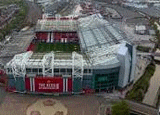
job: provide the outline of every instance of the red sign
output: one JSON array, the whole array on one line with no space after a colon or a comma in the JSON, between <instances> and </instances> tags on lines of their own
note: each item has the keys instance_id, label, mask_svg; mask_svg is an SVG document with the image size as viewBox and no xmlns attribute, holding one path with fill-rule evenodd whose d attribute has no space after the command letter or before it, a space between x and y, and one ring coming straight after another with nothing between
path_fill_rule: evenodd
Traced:
<instances>
[{"instance_id":1,"label":"red sign","mask_svg":"<svg viewBox=\"0 0 160 115\"><path fill-rule=\"evenodd\" d=\"M68 78L68 92L72 92L72 78Z\"/></svg>"},{"instance_id":2,"label":"red sign","mask_svg":"<svg viewBox=\"0 0 160 115\"><path fill-rule=\"evenodd\" d=\"M28 91L32 90L29 88L31 88L30 85L30 78L26 77L25 80L25 87L27 91Z\"/></svg>"},{"instance_id":3,"label":"red sign","mask_svg":"<svg viewBox=\"0 0 160 115\"><path fill-rule=\"evenodd\" d=\"M54 92L63 92L63 79L61 77L55 78L46 77L40 78L36 77L38 78L35 78L35 91L40 92L51 92L49 93Z\"/></svg>"}]
</instances>

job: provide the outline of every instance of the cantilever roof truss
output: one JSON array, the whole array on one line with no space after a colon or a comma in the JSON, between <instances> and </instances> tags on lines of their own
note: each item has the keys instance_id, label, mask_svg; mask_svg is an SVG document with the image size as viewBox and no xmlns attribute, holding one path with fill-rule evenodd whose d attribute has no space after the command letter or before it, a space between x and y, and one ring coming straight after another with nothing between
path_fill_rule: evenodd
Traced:
<instances>
[{"instance_id":1,"label":"cantilever roof truss","mask_svg":"<svg viewBox=\"0 0 160 115\"><path fill-rule=\"evenodd\" d=\"M69 19L71 20L62 20L56 19L52 20L42 19L44 20L39 20L36 27L36 31L77 31L77 21L75 20Z\"/></svg>"}]
</instances>

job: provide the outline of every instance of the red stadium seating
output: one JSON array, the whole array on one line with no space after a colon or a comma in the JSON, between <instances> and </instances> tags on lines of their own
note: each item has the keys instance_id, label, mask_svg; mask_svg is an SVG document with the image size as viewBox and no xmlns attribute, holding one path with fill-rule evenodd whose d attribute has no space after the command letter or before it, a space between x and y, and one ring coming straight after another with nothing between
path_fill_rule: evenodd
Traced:
<instances>
[{"instance_id":1,"label":"red stadium seating","mask_svg":"<svg viewBox=\"0 0 160 115\"><path fill-rule=\"evenodd\" d=\"M50 38L53 38L53 41L60 42L61 42L61 38L64 38L62 39L67 38L67 41L70 42L70 41L75 42L79 41L78 36L76 32L54 32L52 35L51 33L52 37ZM48 37L48 33L46 32L40 32L36 33L36 36L38 41L47 41ZM34 45L32 43L29 48L28 47L27 51L33 50L34 49Z\"/></svg>"},{"instance_id":2,"label":"red stadium seating","mask_svg":"<svg viewBox=\"0 0 160 115\"><path fill-rule=\"evenodd\" d=\"M54 36L54 40L60 40L62 35L61 33L55 33Z\"/></svg>"},{"instance_id":3,"label":"red stadium seating","mask_svg":"<svg viewBox=\"0 0 160 115\"><path fill-rule=\"evenodd\" d=\"M54 33L54 40L56 41L58 41L56 40L61 41L61 38L67 38L67 41L78 41L79 40L77 34L78 33L72 32L74 33L61 32L63 33L59 32L55 32L57 33Z\"/></svg>"},{"instance_id":4,"label":"red stadium seating","mask_svg":"<svg viewBox=\"0 0 160 115\"><path fill-rule=\"evenodd\" d=\"M40 32L42 33L36 33L36 36L38 40L45 40L45 42L48 38L48 33L44 32Z\"/></svg>"},{"instance_id":5,"label":"red stadium seating","mask_svg":"<svg viewBox=\"0 0 160 115\"><path fill-rule=\"evenodd\" d=\"M35 44L31 43L27 49L27 51L33 51L35 48Z\"/></svg>"}]
</instances>

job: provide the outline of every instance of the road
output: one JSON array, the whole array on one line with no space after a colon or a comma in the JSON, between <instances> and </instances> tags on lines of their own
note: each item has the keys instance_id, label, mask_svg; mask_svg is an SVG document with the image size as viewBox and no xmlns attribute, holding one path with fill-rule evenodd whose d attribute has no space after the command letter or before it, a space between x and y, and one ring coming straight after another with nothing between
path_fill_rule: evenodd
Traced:
<instances>
[{"instance_id":1,"label":"road","mask_svg":"<svg viewBox=\"0 0 160 115\"><path fill-rule=\"evenodd\" d=\"M142 18L145 16L139 13L126 8L121 7L121 6L109 4L107 4L100 2L96 2L96 3L104 5L107 7L115 9L121 16L124 16L122 17L126 19L137 18Z\"/></svg>"},{"instance_id":2,"label":"road","mask_svg":"<svg viewBox=\"0 0 160 115\"><path fill-rule=\"evenodd\" d=\"M123 18L121 19L113 19L120 22L125 20L125 23L130 24L136 25L137 24L148 24L149 22L149 21L145 16L145 15L139 12L137 12L134 10L122 7L118 5L106 4L106 2L96 2L96 3L104 6L105 4L105 6L113 9L117 11Z\"/></svg>"}]
</instances>

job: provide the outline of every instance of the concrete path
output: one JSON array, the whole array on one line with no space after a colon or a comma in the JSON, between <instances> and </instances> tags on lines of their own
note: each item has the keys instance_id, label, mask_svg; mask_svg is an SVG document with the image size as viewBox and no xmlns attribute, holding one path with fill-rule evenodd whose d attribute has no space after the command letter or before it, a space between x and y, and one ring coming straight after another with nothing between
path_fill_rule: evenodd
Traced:
<instances>
[{"instance_id":1,"label":"concrete path","mask_svg":"<svg viewBox=\"0 0 160 115\"><path fill-rule=\"evenodd\" d=\"M99 111L99 108L100 104L98 99L96 96L92 95L85 96L85 95L60 96L59 97L51 96L35 95L31 95L11 93L7 93L7 95L3 99L3 103L1 103L0 108L0 115L40 115L38 114L45 115L62 115L62 111L63 113L63 115L97 115ZM57 103L53 103L53 105L50 101L46 102L48 99L52 100ZM43 104L46 103L45 105Z\"/></svg>"},{"instance_id":2,"label":"concrete path","mask_svg":"<svg viewBox=\"0 0 160 115\"><path fill-rule=\"evenodd\" d=\"M36 115L34 114L39 115L67 115L68 111L66 107L59 101L54 99L49 98L47 99L41 99L37 100L37 102L32 105L28 107L27 111L27 115L33 115L31 114Z\"/></svg>"},{"instance_id":3,"label":"concrete path","mask_svg":"<svg viewBox=\"0 0 160 115\"><path fill-rule=\"evenodd\" d=\"M143 98L143 103L153 106L156 106L156 103L157 93L159 89L160 85L160 65L157 65L156 63L156 69L154 74L151 78L150 81L150 85L146 94L145 95L144 100Z\"/></svg>"}]
</instances>

